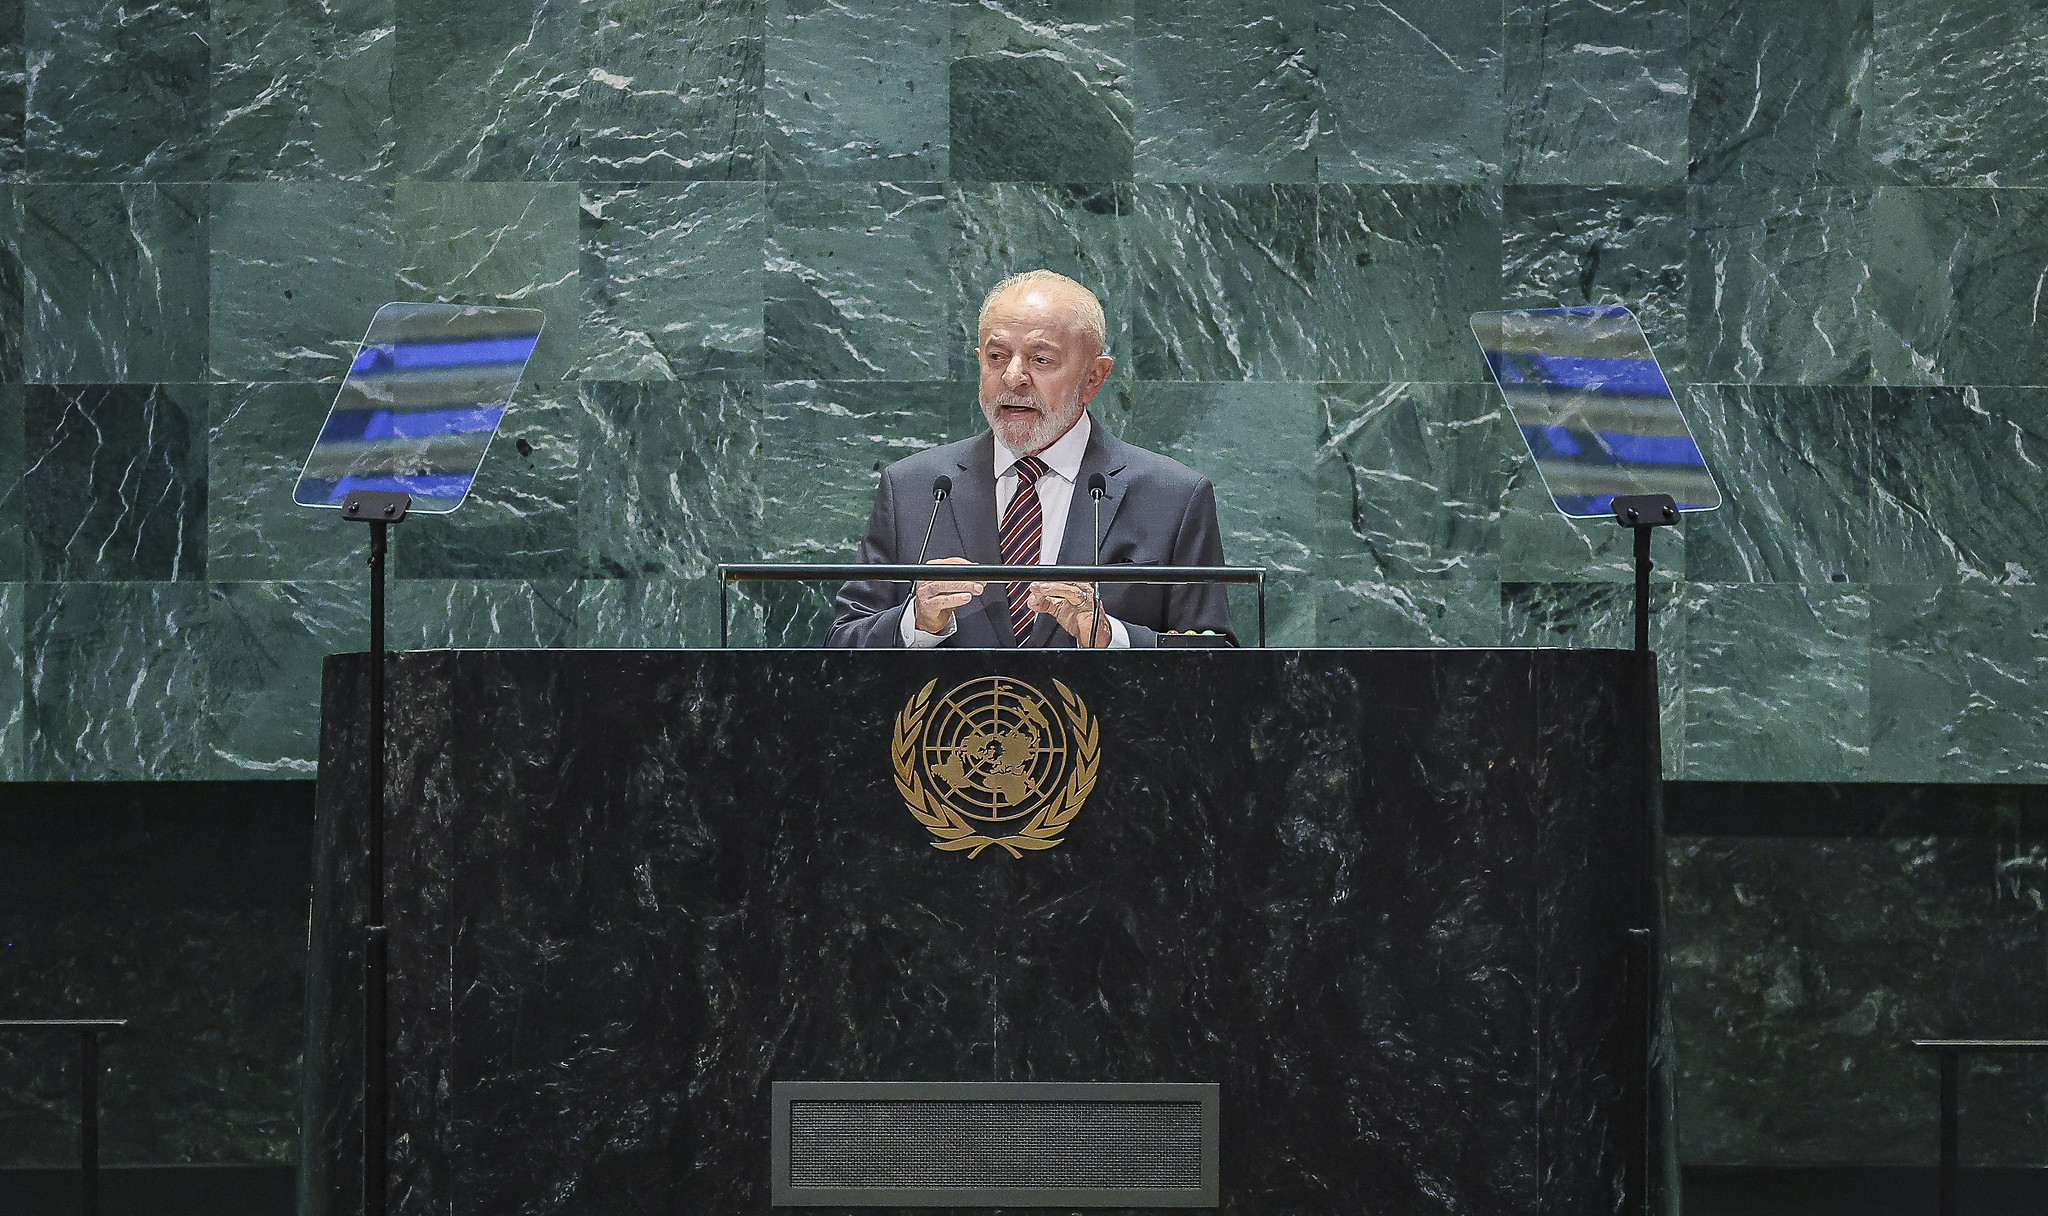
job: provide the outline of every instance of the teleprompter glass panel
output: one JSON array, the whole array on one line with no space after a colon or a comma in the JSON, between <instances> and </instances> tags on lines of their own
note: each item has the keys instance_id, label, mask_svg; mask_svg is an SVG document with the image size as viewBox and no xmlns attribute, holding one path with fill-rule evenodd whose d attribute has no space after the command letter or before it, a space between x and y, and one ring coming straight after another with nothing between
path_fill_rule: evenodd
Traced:
<instances>
[{"instance_id":1,"label":"teleprompter glass panel","mask_svg":"<svg viewBox=\"0 0 2048 1216\"><path fill-rule=\"evenodd\" d=\"M1556 507L1568 517L1606 517L1615 496L1669 494L1682 512L1718 508L1722 498L1637 319L1620 305L1477 313L1469 321L1494 379L1502 391Z\"/></svg>"},{"instance_id":2,"label":"teleprompter glass panel","mask_svg":"<svg viewBox=\"0 0 2048 1216\"><path fill-rule=\"evenodd\" d=\"M341 508L348 493L358 490L401 491L410 495L412 513L446 513L455 510L466 496L542 330L544 318L539 310L440 304L389 303L377 311L296 486L293 499L301 506Z\"/></svg>"}]
</instances>

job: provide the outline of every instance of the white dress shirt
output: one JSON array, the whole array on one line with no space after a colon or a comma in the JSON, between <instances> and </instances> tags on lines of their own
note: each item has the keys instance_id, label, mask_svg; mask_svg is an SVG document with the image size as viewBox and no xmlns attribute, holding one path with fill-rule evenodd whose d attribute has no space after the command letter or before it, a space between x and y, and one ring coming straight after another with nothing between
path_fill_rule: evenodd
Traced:
<instances>
[{"instance_id":1,"label":"white dress shirt","mask_svg":"<svg viewBox=\"0 0 2048 1216\"><path fill-rule=\"evenodd\" d=\"M1043 518L1038 564L1057 564L1081 465L1093 427L1092 417L1085 410L1079 420L1065 435L1037 455L1049 468L1034 484ZM1013 465L1025 454L1010 449L995 436L993 460L995 479L997 528L1017 492L1019 480ZM926 633L916 627L914 597L903 612L901 634L907 648L932 648L957 632L957 621L950 616L943 633ZM1123 623L1105 613L1104 620L1112 632L1108 648L1129 648L1131 639Z\"/></svg>"}]
</instances>

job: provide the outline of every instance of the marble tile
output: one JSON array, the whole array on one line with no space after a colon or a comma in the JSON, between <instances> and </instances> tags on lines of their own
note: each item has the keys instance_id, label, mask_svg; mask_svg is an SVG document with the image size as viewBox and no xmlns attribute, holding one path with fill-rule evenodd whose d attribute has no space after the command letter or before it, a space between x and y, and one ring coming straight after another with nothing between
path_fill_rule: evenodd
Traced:
<instances>
[{"instance_id":1,"label":"marble tile","mask_svg":"<svg viewBox=\"0 0 2048 1216\"><path fill-rule=\"evenodd\" d=\"M573 644L578 584L572 579L523 580L514 578L490 579L405 579L392 583L387 602L387 633L390 649L554 648Z\"/></svg>"},{"instance_id":2,"label":"marble tile","mask_svg":"<svg viewBox=\"0 0 2048 1216\"><path fill-rule=\"evenodd\" d=\"M1871 269L1866 262L1870 196L1842 190L1797 191L1715 187L1689 191L1691 235L1687 265L1689 372L1694 380L1779 384L1843 384L1867 382L1872 367L1868 329Z\"/></svg>"},{"instance_id":3,"label":"marble tile","mask_svg":"<svg viewBox=\"0 0 2048 1216\"><path fill-rule=\"evenodd\" d=\"M946 378L951 308L950 259L954 237L944 186L888 183L772 183L768 189L769 231L765 315L766 375L772 379L811 378L897 380L934 380Z\"/></svg>"},{"instance_id":4,"label":"marble tile","mask_svg":"<svg viewBox=\"0 0 2048 1216\"><path fill-rule=\"evenodd\" d=\"M24 269L21 257L20 224L21 214L15 205L14 189L5 180L5 171L0 169L0 384L17 383L23 380L26 339L24 311Z\"/></svg>"},{"instance_id":5,"label":"marble tile","mask_svg":"<svg viewBox=\"0 0 2048 1216\"><path fill-rule=\"evenodd\" d=\"M1316 197L1313 187L1301 185L1139 185L1126 239L1132 264L1131 369L1139 380L1311 380L1321 378L1317 334L1323 320L1317 309Z\"/></svg>"},{"instance_id":6,"label":"marble tile","mask_svg":"<svg viewBox=\"0 0 2048 1216\"><path fill-rule=\"evenodd\" d=\"M1064 274L1091 288L1103 305L1108 336L1107 353L1117 361L1111 376L1128 380L1133 359L1130 342L1132 297L1131 268L1123 233L1134 204L1132 187L1127 184L968 183L947 190L957 235L950 260L954 282L953 323L946 350L954 380L978 381L973 350L979 339L979 310L988 292L1005 277L1025 270L1048 269Z\"/></svg>"},{"instance_id":7,"label":"marble tile","mask_svg":"<svg viewBox=\"0 0 2048 1216\"><path fill-rule=\"evenodd\" d=\"M915 452L980 433L985 427L969 387L941 382L791 381L764 385L761 408L762 449L758 457L761 531L757 561L850 561L866 529L881 469Z\"/></svg>"},{"instance_id":8,"label":"marble tile","mask_svg":"<svg viewBox=\"0 0 2048 1216\"><path fill-rule=\"evenodd\" d=\"M15 227L23 278L24 378L37 383L140 383L205 380L208 342L207 187L200 185L62 185L14 187Z\"/></svg>"},{"instance_id":9,"label":"marble tile","mask_svg":"<svg viewBox=\"0 0 2048 1216\"><path fill-rule=\"evenodd\" d=\"M365 577L337 582L217 582L209 584L207 740L213 776L224 779L314 777L317 766L322 661L326 654L368 650L369 588Z\"/></svg>"},{"instance_id":10,"label":"marble tile","mask_svg":"<svg viewBox=\"0 0 2048 1216\"><path fill-rule=\"evenodd\" d=\"M514 398L481 465L469 496L453 515L411 517L392 541L391 572L400 579L570 579L578 572L579 449L582 418L574 385L524 387Z\"/></svg>"},{"instance_id":11,"label":"marble tile","mask_svg":"<svg viewBox=\"0 0 2048 1216\"><path fill-rule=\"evenodd\" d=\"M1681 385L1679 400L1707 462L1724 494L1720 508L1687 517L1686 572L1692 580L1721 583L1858 583L1867 581L1873 433L1869 389L1857 387L1753 387L1741 385Z\"/></svg>"},{"instance_id":12,"label":"marble tile","mask_svg":"<svg viewBox=\"0 0 2048 1216\"><path fill-rule=\"evenodd\" d=\"M1686 780L1842 781L1862 779L1870 760L1870 591L1860 588L1816 585L1687 583L1684 606L1688 671L1686 675Z\"/></svg>"},{"instance_id":13,"label":"marble tile","mask_svg":"<svg viewBox=\"0 0 2048 1216\"><path fill-rule=\"evenodd\" d=\"M394 191L399 260L398 293L415 299L542 309L547 315L547 325L525 372L525 383L537 385L572 377L580 361L578 281L579 196L575 185L526 182L419 182L399 182Z\"/></svg>"},{"instance_id":14,"label":"marble tile","mask_svg":"<svg viewBox=\"0 0 2048 1216\"><path fill-rule=\"evenodd\" d=\"M718 562L754 560L766 540L762 526L764 507L760 473L766 452L785 438L765 425L761 388L753 382L698 381L679 384L587 382L581 386L580 495L577 510L582 575L593 579L706 579Z\"/></svg>"},{"instance_id":15,"label":"marble tile","mask_svg":"<svg viewBox=\"0 0 2048 1216\"><path fill-rule=\"evenodd\" d=\"M2048 388L1874 388L1872 408L1876 439L1873 463L1870 554L1871 582L1905 584L2037 584L2048 578L2048 536L2039 528L2016 523L2040 518L2042 487L2038 470L2048 459Z\"/></svg>"},{"instance_id":16,"label":"marble tile","mask_svg":"<svg viewBox=\"0 0 2048 1216\"><path fill-rule=\"evenodd\" d=\"M2040 782L2048 778L2048 634L2048 589L2037 587L1894 586L1873 588L1871 657L1872 777L1883 780Z\"/></svg>"},{"instance_id":17,"label":"marble tile","mask_svg":"<svg viewBox=\"0 0 2048 1216\"><path fill-rule=\"evenodd\" d=\"M1316 636L1317 498L1315 482L1302 471L1313 463L1322 425L1314 386L1307 384L1162 382L1140 381L1095 412L1121 439L1174 458L1206 476L1215 487L1226 564L1267 567L1267 640L1270 645L1314 645ZM1243 589L1232 589L1232 628L1247 645L1257 639L1256 600Z\"/></svg>"},{"instance_id":18,"label":"marble tile","mask_svg":"<svg viewBox=\"0 0 2048 1216\"><path fill-rule=\"evenodd\" d=\"M1690 86L1687 7L1664 0L1562 0L1510 0L1505 7L1506 180L1512 183L1628 184L1682 183L1686 178Z\"/></svg>"},{"instance_id":19,"label":"marble tile","mask_svg":"<svg viewBox=\"0 0 2048 1216\"><path fill-rule=\"evenodd\" d=\"M1515 449L1513 472L1500 525L1500 576L1506 582L1634 582L1633 533L1605 519L1582 520L1565 517L1557 510L1518 432L1511 432L1510 446ZM1661 581L1685 577L1687 523L1652 529L1652 580Z\"/></svg>"},{"instance_id":20,"label":"marble tile","mask_svg":"<svg viewBox=\"0 0 2048 1216\"><path fill-rule=\"evenodd\" d=\"M393 298L398 266L390 187L375 184L316 182L219 183L209 191L210 372L215 379L235 381L342 381L375 310Z\"/></svg>"},{"instance_id":21,"label":"marble tile","mask_svg":"<svg viewBox=\"0 0 2048 1216\"><path fill-rule=\"evenodd\" d=\"M25 0L0 0L0 180L12 179L22 171L26 130L27 77L25 35Z\"/></svg>"},{"instance_id":22,"label":"marble tile","mask_svg":"<svg viewBox=\"0 0 2048 1216\"><path fill-rule=\"evenodd\" d=\"M332 385L290 383L211 385L207 445L206 571L209 580L243 582L298 580L355 582L367 586L368 527L341 519L340 510L297 506L291 495L337 392ZM422 517L424 527L438 529L442 523ZM403 545L402 528L393 543Z\"/></svg>"},{"instance_id":23,"label":"marble tile","mask_svg":"<svg viewBox=\"0 0 2048 1216\"><path fill-rule=\"evenodd\" d=\"M120 0L40 0L24 6L26 59L31 68L25 156L25 173L42 181L191 180L204 178L209 120L207 0L156 0L132 6Z\"/></svg>"},{"instance_id":24,"label":"marble tile","mask_svg":"<svg viewBox=\"0 0 2048 1216\"><path fill-rule=\"evenodd\" d=\"M1498 598L1499 645L1512 647L1631 649L1636 644L1633 585L1609 582L1501 583ZM1687 638L1685 600L1682 587L1666 583L1653 585L1650 604L1650 645L1657 658L1660 739L1664 777L1668 780L1684 778L1686 754Z\"/></svg>"},{"instance_id":25,"label":"marble tile","mask_svg":"<svg viewBox=\"0 0 2048 1216\"><path fill-rule=\"evenodd\" d=\"M1491 384L1318 384L1323 431L1317 458L1317 556L1330 579L1399 584L1432 578L1497 583L1501 553L1500 525L1522 442Z\"/></svg>"},{"instance_id":26,"label":"marble tile","mask_svg":"<svg viewBox=\"0 0 2048 1216\"><path fill-rule=\"evenodd\" d=\"M207 389L198 385L27 387L24 391L24 473L22 487L26 573L37 581L193 581L204 577L207 508Z\"/></svg>"},{"instance_id":27,"label":"marble tile","mask_svg":"<svg viewBox=\"0 0 2048 1216\"><path fill-rule=\"evenodd\" d=\"M1133 34L1133 0L952 0L952 57L949 68L949 172L954 181L1110 182L1131 180L1134 113L1130 87Z\"/></svg>"},{"instance_id":28,"label":"marble tile","mask_svg":"<svg viewBox=\"0 0 2048 1216\"><path fill-rule=\"evenodd\" d=\"M1228 0L1135 0L1136 35L1130 58L1137 138L1135 172L1140 180L1166 182L1310 182L1316 179L1318 139L1329 123L1318 45L1318 19L1324 6L1315 0L1286 0L1252 7Z\"/></svg>"},{"instance_id":29,"label":"marble tile","mask_svg":"<svg viewBox=\"0 0 2048 1216\"><path fill-rule=\"evenodd\" d=\"M25 390L19 385L0 384L0 582L16 582L26 578L26 533L27 497L23 484L26 448L24 402Z\"/></svg>"},{"instance_id":30,"label":"marble tile","mask_svg":"<svg viewBox=\"0 0 2048 1216\"><path fill-rule=\"evenodd\" d=\"M948 176L950 23L949 0L768 0L764 99L768 178L780 180L850 180L939 181Z\"/></svg>"},{"instance_id":31,"label":"marble tile","mask_svg":"<svg viewBox=\"0 0 2048 1216\"><path fill-rule=\"evenodd\" d=\"M1366 381L1414 380L1471 381L1485 376L1485 363L1470 333L1468 318L1472 312L1498 307L1501 296L1502 221L1501 194L1497 188L1448 185L1336 186L1318 189L1319 260L1316 287L1321 298L1323 379Z\"/></svg>"},{"instance_id":32,"label":"marble tile","mask_svg":"<svg viewBox=\"0 0 2048 1216\"><path fill-rule=\"evenodd\" d=\"M594 380L667 380L761 374L765 275L761 249L767 228L764 187L758 182L707 182L584 187L581 204L582 377Z\"/></svg>"},{"instance_id":33,"label":"marble tile","mask_svg":"<svg viewBox=\"0 0 2048 1216\"><path fill-rule=\"evenodd\" d=\"M1860 134L1867 109L1873 32L1872 0L1819 0L1791 6L1770 0L1690 0L1693 99L1689 117L1690 179L1695 183L1805 188L1813 185L1860 186L1872 181L1879 171Z\"/></svg>"},{"instance_id":34,"label":"marble tile","mask_svg":"<svg viewBox=\"0 0 2048 1216\"><path fill-rule=\"evenodd\" d=\"M2048 192L2036 189L1938 189L1887 187L1878 191L1870 210L1871 343L1876 381L1891 384L2048 384L2048 331L2040 324L2040 288L2048 273Z\"/></svg>"},{"instance_id":35,"label":"marble tile","mask_svg":"<svg viewBox=\"0 0 2048 1216\"><path fill-rule=\"evenodd\" d=\"M394 149L395 123L391 85L397 39L395 0L209 0L209 43L212 49L208 167L214 181L277 178L389 179Z\"/></svg>"},{"instance_id":36,"label":"marble tile","mask_svg":"<svg viewBox=\"0 0 2048 1216\"><path fill-rule=\"evenodd\" d=\"M1325 647L1485 647L1501 645L1500 586L1494 582L1432 579L1390 582L1364 577L1347 577L1346 562L1325 560L1315 590L1317 613L1315 645Z\"/></svg>"},{"instance_id":37,"label":"marble tile","mask_svg":"<svg viewBox=\"0 0 2048 1216\"><path fill-rule=\"evenodd\" d=\"M485 0L395 0L398 35L391 85L396 132L393 166L402 177L483 181L555 180L575 177L583 168L576 144L576 111L583 75L580 59L581 19L575 0L538 0L509 4Z\"/></svg>"},{"instance_id":38,"label":"marble tile","mask_svg":"<svg viewBox=\"0 0 2048 1216\"><path fill-rule=\"evenodd\" d=\"M1935 1061L1901 1046L1914 1037L1992 1037L2038 1033L2038 1011L2048 995L2041 911L2048 858L2038 841L1953 837L1871 839L1695 837L1672 839L1667 854L1665 963L1675 1036L1677 1123L1682 1159L1689 1162L1933 1164L1937 1145ZM1963 1142L1971 1160L2038 1163L2044 1119L2039 1098L2044 1070L1981 1059L1965 1071Z\"/></svg>"},{"instance_id":39,"label":"marble tile","mask_svg":"<svg viewBox=\"0 0 2048 1216\"><path fill-rule=\"evenodd\" d=\"M0 582L0 781L26 780L25 736L24 615L27 586L17 582Z\"/></svg>"},{"instance_id":40,"label":"marble tile","mask_svg":"<svg viewBox=\"0 0 2048 1216\"><path fill-rule=\"evenodd\" d=\"M943 382L792 381L765 385L761 430L775 439L759 455L761 529L757 561L851 561L867 525L882 468L921 449L977 434L984 427L970 387ZM833 616L832 597L838 588L829 584L765 584L736 589L732 603L735 645L814 646L822 644Z\"/></svg>"},{"instance_id":41,"label":"marble tile","mask_svg":"<svg viewBox=\"0 0 2048 1216\"><path fill-rule=\"evenodd\" d=\"M708 575L687 578L587 579L577 584L572 645L588 648L652 649L717 647L719 640L719 601L716 577ZM743 617L741 633L753 618ZM733 644L744 644L735 633Z\"/></svg>"},{"instance_id":42,"label":"marble tile","mask_svg":"<svg viewBox=\"0 0 2048 1216\"><path fill-rule=\"evenodd\" d=\"M25 771L30 780L188 780L208 775L211 766L206 741L208 594L203 583L73 583L28 585L24 601L25 698Z\"/></svg>"},{"instance_id":43,"label":"marble tile","mask_svg":"<svg viewBox=\"0 0 2048 1216\"><path fill-rule=\"evenodd\" d=\"M1501 243L1501 301L1507 307L1567 307L1593 303L1626 305L1638 318L1668 379L1685 379L1688 373L1686 266L1690 231L1685 190L1679 187L1510 186L1504 192Z\"/></svg>"},{"instance_id":44,"label":"marble tile","mask_svg":"<svg viewBox=\"0 0 2048 1216\"><path fill-rule=\"evenodd\" d=\"M1502 9L1499 0L1324 0L1319 6L1318 74L1329 101L1317 143L1320 181L1328 182L1433 183L1490 181L1500 174L1505 126L1501 94L1505 84Z\"/></svg>"},{"instance_id":45,"label":"marble tile","mask_svg":"<svg viewBox=\"0 0 2048 1216\"><path fill-rule=\"evenodd\" d=\"M685 6L654 0L597 0L582 5L583 69L576 123L585 181L743 180L760 177L765 130L763 101L766 0L736 0Z\"/></svg>"},{"instance_id":46,"label":"marble tile","mask_svg":"<svg viewBox=\"0 0 2048 1216\"><path fill-rule=\"evenodd\" d=\"M1871 106L1864 137L1876 161L1906 181L1931 185L1976 186L2048 185L2048 146L2039 137L2048 124L2048 12L2037 5L1983 2L1959 4L1922 0L1876 0L1870 85Z\"/></svg>"}]
</instances>

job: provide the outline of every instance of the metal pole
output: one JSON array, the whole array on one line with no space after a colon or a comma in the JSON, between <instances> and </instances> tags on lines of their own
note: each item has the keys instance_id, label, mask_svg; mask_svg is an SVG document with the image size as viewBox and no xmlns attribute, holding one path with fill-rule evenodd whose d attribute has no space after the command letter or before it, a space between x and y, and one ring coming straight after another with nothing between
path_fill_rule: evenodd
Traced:
<instances>
[{"instance_id":1,"label":"metal pole","mask_svg":"<svg viewBox=\"0 0 2048 1216\"><path fill-rule=\"evenodd\" d=\"M1653 566L1650 554L1652 526L1639 525L1633 528L1634 536L1635 577L1634 596L1635 618L1635 650L1646 655L1650 648L1649 609L1650 576Z\"/></svg>"},{"instance_id":2,"label":"metal pole","mask_svg":"<svg viewBox=\"0 0 2048 1216\"><path fill-rule=\"evenodd\" d=\"M1266 616L1265 583L1264 573L1261 569L1256 585L1258 609L1258 635L1260 648L1266 648Z\"/></svg>"},{"instance_id":3,"label":"metal pole","mask_svg":"<svg viewBox=\"0 0 2048 1216\"><path fill-rule=\"evenodd\" d=\"M728 593L729 583L721 573L719 577L720 605L720 649L728 647Z\"/></svg>"},{"instance_id":4,"label":"metal pole","mask_svg":"<svg viewBox=\"0 0 2048 1216\"><path fill-rule=\"evenodd\" d=\"M372 519L369 566L371 570L370 737L368 773L370 796L368 823L368 902L365 944L363 1210L366 1216L383 1216L386 1206L386 1027L387 935L384 920L385 682L384 581L388 523Z\"/></svg>"},{"instance_id":5,"label":"metal pole","mask_svg":"<svg viewBox=\"0 0 2048 1216\"><path fill-rule=\"evenodd\" d=\"M80 1031L81 1114L80 1125L80 1144L82 1207L85 1216L98 1216L99 1209L98 1112L99 1067L97 1051L97 1029L87 1028Z\"/></svg>"},{"instance_id":6,"label":"metal pole","mask_svg":"<svg viewBox=\"0 0 2048 1216\"><path fill-rule=\"evenodd\" d=\"M1942 1050L1939 1057L1940 1076L1939 1123L1939 1216L1958 1216L1958 1176L1959 1172L1958 1103L1959 1053L1953 1050Z\"/></svg>"}]
</instances>

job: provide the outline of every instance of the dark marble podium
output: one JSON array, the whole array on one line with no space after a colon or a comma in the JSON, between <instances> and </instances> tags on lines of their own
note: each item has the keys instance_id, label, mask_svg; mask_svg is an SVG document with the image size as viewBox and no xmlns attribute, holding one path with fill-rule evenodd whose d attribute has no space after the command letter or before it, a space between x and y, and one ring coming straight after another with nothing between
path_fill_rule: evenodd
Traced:
<instances>
[{"instance_id":1,"label":"dark marble podium","mask_svg":"<svg viewBox=\"0 0 2048 1216\"><path fill-rule=\"evenodd\" d=\"M1242 1213L1600 1213L1618 1210L1631 1053L1624 938L1640 917L1647 841L1628 653L1551 650L1189 652L472 651L406 653L390 661L394 1212L467 1216L763 1212L769 1205L769 1084L777 1080L1194 1081L1222 1087L1222 1209ZM890 754L893 720L914 692L996 673L1071 688L1101 724L1099 781L1058 847L1017 857L940 851L898 796ZM362 742L366 657L348 654L326 666L302 1211L308 1215L358 1211Z\"/></svg>"}]
</instances>

